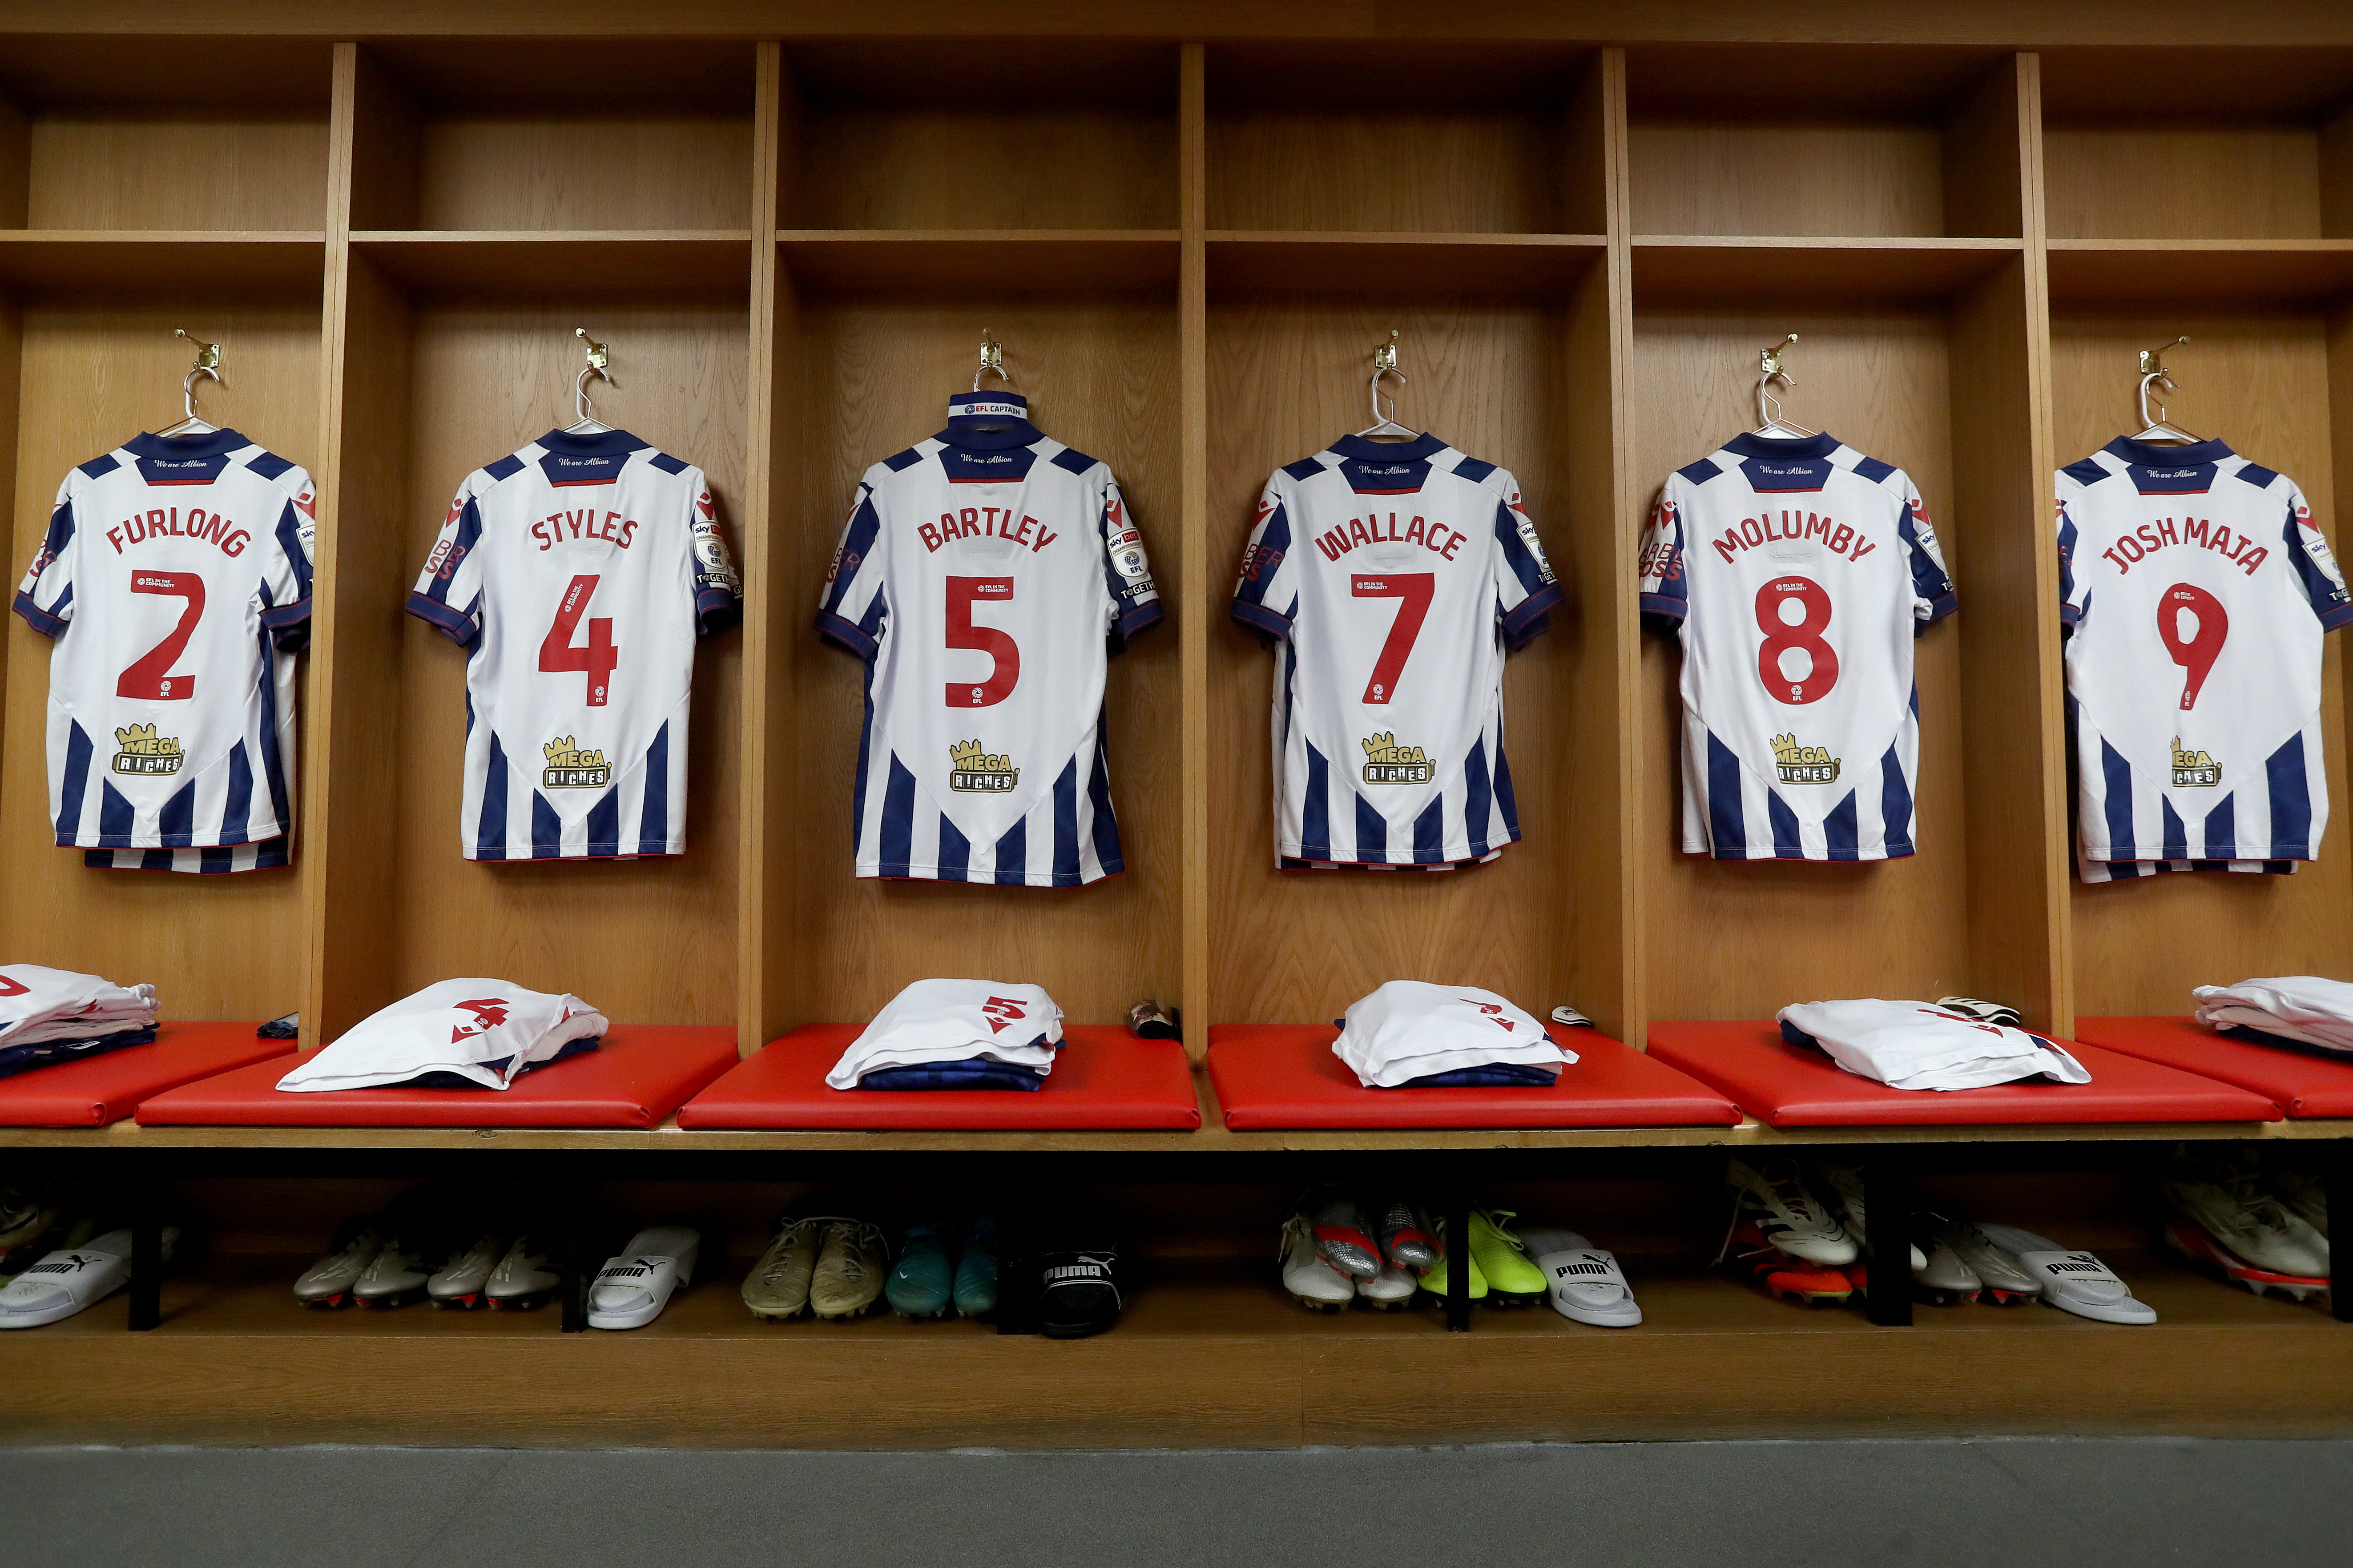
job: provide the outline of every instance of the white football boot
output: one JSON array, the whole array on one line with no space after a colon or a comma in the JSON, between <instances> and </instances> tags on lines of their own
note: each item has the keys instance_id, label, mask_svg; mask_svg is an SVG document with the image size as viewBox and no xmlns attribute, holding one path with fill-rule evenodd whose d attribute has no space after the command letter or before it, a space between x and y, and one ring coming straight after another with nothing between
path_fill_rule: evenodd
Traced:
<instances>
[{"instance_id":1,"label":"white football boot","mask_svg":"<svg viewBox=\"0 0 2353 1568\"><path fill-rule=\"evenodd\" d=\"M2042 1279L2024 1270L2009 1253L1994 1245L1978 1226L1965 1220L1941 1219L1935 1234L1939 1251L1949 1250L1958 1263L1978 1279L1980 1287L1978 1300L1998 1305L2029 1304L2042 1295Z\"/></svg>"},{"instance_id":2,"label":"white football boot","mask_svg":"<svg viewBox=\"0 0 2353 1568\"><path fill-rule=\"evenodd\" d=\"M1283 1286L1303 1306L1320 1312L1346 1309L1356 1296L1356 1281L1327 1264L1316 1247L1313 1218L1303 1209L1286 1221L1282 1228L1279 1255Z\"/></svg>"},{"instance_id":3,"label":"white football boot","mask_svg":"<svg viewBox=\"0 0 2353 1568\"><path fill-rule=\"evenodd\" d=\"M551 1255L528 1234L516 1238L490 1275L485 1287L484 1297L491 1309L503 1310L528 1310L545 1304L561 1284L561 1276L548 1268Z\"/></svg>"},{"instance_id":4,"label":"white football boot","mask_svg":"<svg viewBox=\"0 0 2353 1568\"><path fill-rule=\"evenodd\" d=\"M350 1304L357 1282L384 1247L385 1237L378 1223L372 1217L350 1223L345 1238L305 1270L294 1284L293 1292L301 1306L330 1310Z\"/></svg>"},{"instance_id":5,"label":"white football boot","mask_svg":"<svg viewBox=\"0 0 2353 1568\"><path fill-rule=\"evenodd\" d=\"M19 1329L45 1325L75 1315L131 1282L133 1239L130 1229L121 1229L101 1235L81 1247L51 1252L0 1290L0 1329ZM176 1226L164 1227L162 1255L169 1262L180 1234Z\"/></svg>"},{"instance_id":6,"label":"white football boot","mask_svg":"<svg viewBox=\"0 0 2353 1568\"><path fill-rule=\"evenodd\" d=\"M507 1254L511 1238L494 1232L482 1234L467 1248L451 1256L427 1281L427 1296L437 1309L472 1309L483 1304L490 1277Z\"/></svg>"},{"instance_id":7,"label":"white football boot","mask_svg":"<svg viewBox=\"0 0 2353 1568\"><path fill-rule=\"evenodd\" d=\"M1820 1187L1827 1188L1847 1232L1859 1248L1867 1247L1867 1218L1864 1184L1859 1168L1818 1163L1813 1170ZM1928 1259L1916 1242L1909 1247L1909 1266L1915 1275L1927 1267Z\"/></svg>"},{"instance_id":8,"label":"white football boot","mask_svg":"<svg viewBox=\"0 0 2353 1568\"><path fill-rule=\"evenodd\" d=\"M651 1226L635 1236L623 1254L608 1259L593 1284L589 1294L587 1323L593 1329L621 1330L639 1328L656 1320L674 1292L690 1283L699 1254L700 1233L689 1226Z\"/></svg>"},{"instance_id":9,"label":"white football boot","mask_svg":"<svg viewBox=\"0 0 2353 1568\"><path fill-rule=\"evenodd\" d=\"M1795 1160L1775 1158L1759 1169L1736 1157L1728 1160L1726 1182L1736 1199L1736 1211L1726 1235L1744 1219L1751 1221L1766 1244L1801 1260L1836 1267L1852 1263L1859 1257L1859 1247L1836 1215L1809 1191Z\"/></svg>"},{"instance_id":10,"label":"white football boot","mask_svg":"<svg viewBox=\"0 0 2353 1568\"><path fill-rule=\"evenodd\" d=\"M1383 1258L1371 1225L1362 1206L1351 1196L1332 1194L1314 1205L1313 1212L1314 1238L1318 1252L1333 1268L1360 1280L1377 1277L1383 1267Z\"/></svg>"},{"instance_id":11,"label":"white football boot","mask_svg":"<svg viewBox=\"0 0 2353 1568\"><path fill-rule=\"evenodd\" d=\"M352 1286L352 1300L364 1308L394 1308L407 1305L423 1298L432 1271L427 1261L428 1247L425 1242L391 1236Z\"/></svg>"},{"instance_id":12,"label":"white football boot","mask_svg":"<svg viewBox=\"0 0 2353 1568\"><path fill-rule=\"evenodd\" d=\"M13 1181L0 1188L0 1254L37 1241L55 1221L60 1210L54 1184L37 1181Z\"/></svg>"},{"instance_id":13,"label":"white football boot","mask_svg":"<svg viewBox=\"0 0 2353 1568\"><path fill-rule=\"evenodd\" d=\"M2326 1243L2329 1234L2327 1183L2320 1174L2306 1166L2274 1160L2264 1174L2271 1191L2291 1213L2306 1222Z\"/></svg>"},{"instance_id":14,"label":"white football boot","mask_svg":"<svg viewBox=\"0 0 2353 1568\"><path fill-rule=\"evenodd\" d=\"M1353 1280L1358 1301L1377 1310L1397 1310L1409 1308L1418 1293L1419 1275L1385 1262L1379 1272L1372 1279Z\"/></svg>"},{"instance_id":15,"label":"white football boot","mask_svg":"<svg viewBox=\"0 0 2353 1568\"><path fill-rule=\"evenodd\" d=\"M1579 1233L1549 1227L1520 1226L1515 1229L1535 1268L1546 1277L1547 1299L1555 1310L1570 1320L1599 1327L1632 1327L1642 1321L1642 1315L1613 1253L1596 1248Z\"/></svg>"},{"instance_id":16,"label":"white football boot","mask_svg":"<svg viewBox=\"0 0 2353 1568\"><path fill-rule=\"evenodd\" d=\"M2253 1165L2237 1161L2218 1161L2183 1152L2158 1183L2165 1198L2182 1217L2196 1222L2234 1256L2267 1273L2295 1278L2327 1278L2329 1267L2328 1240L2266 1190Z\"/></svg>"},{"instance_id":17,"label":"white football boot","mask_svg":"<svg viewBox=\"0 0 2353 1568\"><path fill-rule=\"evenodd\" d=\"M1914 1263L1912 1274L1915 1296L1936 1305L1952 1305L1975 1300L1984 1286L1980 1278L1941 1235L1947 1223L1941 1215L1926 1211L1915 1211L1909 1219L1913 1258L1923 1261Z\"/></svg>"}]
</instances>

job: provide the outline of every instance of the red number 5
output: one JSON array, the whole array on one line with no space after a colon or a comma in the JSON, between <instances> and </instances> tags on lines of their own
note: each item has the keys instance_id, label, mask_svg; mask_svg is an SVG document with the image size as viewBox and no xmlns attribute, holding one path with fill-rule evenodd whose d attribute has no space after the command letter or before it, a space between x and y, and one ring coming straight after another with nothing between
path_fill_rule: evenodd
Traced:
<instances>
[{"instance_id":1,"label":"red number 5","mask_svg":"<svg viewBox=\"0 0 2353 1568\"><path fill-rule=\"evenodd\" d=\"M1829 694L1838 680L1841 667L1835 651L1821 637L1833 616L1830 595L1819 584L1802 575L1775 578L1760 587L1755 601L1756 622L1764 637L1757 657L1759 680L1775 700L1793 705L1808 705ZM1781 664L1785 653L1800 649L1809 657L1809 668L1803 675L1792 678ZM1793 600L1802 607L1803 618L1794 626L1784 620L1783 608Z\"/></svg>"},{"instance_id":2,"label":"red number 5","mask_svg":"<svg viewBox=\"0 0 2353 1568\"><path fill-rule=\"evenodd\" d=\"M553 624L543 638L537 667L542 673L583 672L586 677L586 706L607 706L609 679L618 662L619 653L612 638L612 619L604 616L587 621L588 639L585 645L575 645L572 640L601 578L596 574L574 576L559 603Z\"/></svg>"},{"instance_id":3,"label":"red number 5","mask_svg":"<svg viewBox=\"0 0 2353 1568\"><path fill-rule=\"evenodd\" d=\"M985 578L947 575L945 647L987 652L993 661L990 675L981 683L947 681L944 687L944 701L951 708L977 708L994 705L1005 700L1015 689L1020 673L1020 652L1013 637L1004 630L975 624L971 616L976 603L1010 603L1015 595L1015 583L1011 577Z\"/></svg>"},{"instance_id":4,"label":"red number 5","mask_svg":"<svg viewBox=\"0 0 2353 1568\"><path fill-rule=\"evenodd\" d=\"M194 675L173 676L170 670L186 647L205 611L206 593L203 577L192 572L168 573L135 568L130 584L132 593L177 597L186 605L171 634L119 674L117 696L151 700L182 700L193 699L196 689Z\"/></svg>"}]
</instances>

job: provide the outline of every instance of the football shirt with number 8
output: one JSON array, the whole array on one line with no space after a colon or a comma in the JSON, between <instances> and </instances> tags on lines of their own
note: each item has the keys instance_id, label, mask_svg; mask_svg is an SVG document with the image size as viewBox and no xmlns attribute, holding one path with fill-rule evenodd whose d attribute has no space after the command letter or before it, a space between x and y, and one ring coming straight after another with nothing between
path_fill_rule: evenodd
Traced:
<instances>
[{"instance_id":1,"label":"football shirt with number 8","mask_svg":"<svg viewBox=\"0 0 2353 1568\"><path fill-rule=\"evenodd\" d=\"M1641 607L1651 625L1680 628L1683 648L1683 850L1723 859L1874 860L1913 855L1920 742L1913 640L1957 607L1954 587L1917 489L1902 470L1844 446L1827 434L1795 439L1744 434L1668 479L1640 545Z\"/></svg>"},{"instance_id":2,"label":"football shirt with number 8","mask_svg":"<svg viewBox=\"0 0 2353 1568\"><path fill-rule=\"evenodd\" d=\"M468 650L468 730L460 826L464 858L481 860L659 856L684 852L690 693L696 640L740 617L741 593L702 471L622 430L574 436L554 431L470 475L460 487L406 607Z\"/></svg>"}]
</instances>

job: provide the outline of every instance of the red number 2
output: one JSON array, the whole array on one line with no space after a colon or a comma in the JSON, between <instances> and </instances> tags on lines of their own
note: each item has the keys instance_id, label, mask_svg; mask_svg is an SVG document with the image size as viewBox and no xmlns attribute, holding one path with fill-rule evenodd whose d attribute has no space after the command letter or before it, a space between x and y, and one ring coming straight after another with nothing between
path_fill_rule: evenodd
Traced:
<instances>
[{"instance_id":1,"label":"red number 2","mask_svg":"<svg viewBox=\"0 0 2353 1568\"><path fill-rule=\"evenodd\" d=\"M575 645L572 640L601 578L597 574L575 575L565 592L539 652L538 669L543 673L582 672L586 676L586 706L607 706L609 679L618 664L619 651L612 639L612 619L604 616L587 621L588 638L585 645Z\"/></svg>"},{"instance_id":2,"label":"red number 2","mask_svg":"<svg viewBox=\"0 0 2353 1568\"><path fill-rule=\"evenodd\" d=\"M993 659L989 678L980 683L949 681L944 686L944 701L951 708L977 708L994 705L1005 700L1015 689L1020 673L1020 653L1015 639L1004 630L975 624L971 616L976 603L1011 603L1016 594L1012 577L972 577L949 575L945 578L947 623L945 647L987 652Z\"/></svg>"},{"instance_id":3,"label":"red number 2","mask_svg":"<svg viewBox=\"0 0 2353 1568\"><path fill-rule=\"evenodd\" d=\"M1434 593L1434 573L1352 576L1352 596L1358 598L1399 598L1402 602L1373 668L1361 701L1368 705L1388 705L1415 646Z\"/></svg>"},{"instance_id":4,"label":"red number 2","mask_svg":"<svg viewBox=\"0 0 2353 1568\"><path fill-rule=\"evenodd\" d=\"M186 646L202 617L206 601L203 577L192 572L169 573L134 568L130 584L132 593L179 597L186 605L171 634L119 674L117 690L118 697L153 700L183 700L192 699L196 691L194 675L173 676L170 671Z\"/></svg>"},{"instance_id":5,"label":"red number 2","mask_svg":"<svg viewBox=\"0 0 2353 1568\"><path fill-rule=\"evenodd\" d=\"M1757 656L1759 680L1775 700L1792 705L1808 705L1828 695L1838 680L1841 667L1835 651L1821 637L1833 616L1830 595L1819 584L1801 575L1774 578L1760 588L1755 601L1756 622L1765 637ZM1803 650L1810 665L1803 676L1790 677L1782 666L1783 656L1790 650ZM1793 626L1783 618L1784 606L1793 600L1804 609L1803 618Z\"/></svg>"},{"instance_id":6,"label":"red number 2","mask_svg":"<svg viewBox=\"0 0 2353 1568\"><path fill-rule=\"evenodd\" d=\"M2186 680L2179 705L2183 710L2191 710L2228 637L2228 616L2220 601L2208 591L2187 584L2175 584L2161 594L2158 616L2159 635L2174 662L2186 669ZM2184 643L2179 635L2179 615L2186 609L2194 613L2197 626L2195 637Z\"/></svg>"}]
</instances>

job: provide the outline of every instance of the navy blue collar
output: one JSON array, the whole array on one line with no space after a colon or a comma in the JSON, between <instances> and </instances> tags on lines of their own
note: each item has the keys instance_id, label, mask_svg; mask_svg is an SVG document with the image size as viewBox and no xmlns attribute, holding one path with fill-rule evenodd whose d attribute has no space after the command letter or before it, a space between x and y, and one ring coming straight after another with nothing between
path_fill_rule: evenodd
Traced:
<instances>
[{"instance_id":1,"label":"navy blue collar","mask_svg":"<svg viewBox=\"0 0 2353 1568\"><path fill-rule=\"evenodd\" d=\"M625 430L615 429L600 434L570 435L561 430L552 430L537 439L537 444L548 452L564 456L588 458L625 456L649 445Z\"/></svg>"},{"instance_id":2,"label":"navy blue collar","mask_svg":"<svg viewBox=\"0 0 2353 1568\"><path fill-rule=\"evenodd\" d=\"M1414 440L1401 443L1376 441L1352 435L1345 436L1335 441L1328 449L1345 458L1360 461L1409 461L1424 460L1447 448L1447 443L1435 436L1425 432Z\"/></svg>"},{"instance_id":3,"label":"navy blue collar","mask_svg":"<svg viewBox=\"0 0 2353 1568\"><path fill-rule=\"evenodd\" d=\"M1825 432L1803 438L1766 437L1751 433L1742 433L1725 443L1725 449L1750 458L1827 458L1841 445L1836 437Z\"/></svg>"},{"instance_id":4,"label":"navy blue collar","mask_svg":"<svg viewBox=\"0 0 2353 1568\"><path fill-rule=\"evenodd\" d=\"M1008 420L991 418L986 421L955 417L934 437L946 445L970 450L1000 450L1028 447L1044 438L1041 431L1026 420Z\"/></svg>"},{"instance_id":5,"label":"navy blue collar","mask_svg":"<svg viewBox=\"0 0 2353 1568\"><path fill-rule=\"evenodd\" d=\"M185 459L219 457L252 445L249 439L233 429L221 429L209 433L168 437L143 432L124 443L124 448L137 456L153 459Z\"/></svg>"},{"instance_id":6,"label":"navy blue collar","mask_svg":"<svg viewBox=\"0 0 2353 1568\"><path fill-rule=\"evenodd\" d=\"M2103 450L2131 466L2148 468L2183 467L2212 464L2235 455L2227 444L2218 438L2183 446L2164 446L2120 437L2108 444Z\"/></svg>"}]
</instances>

